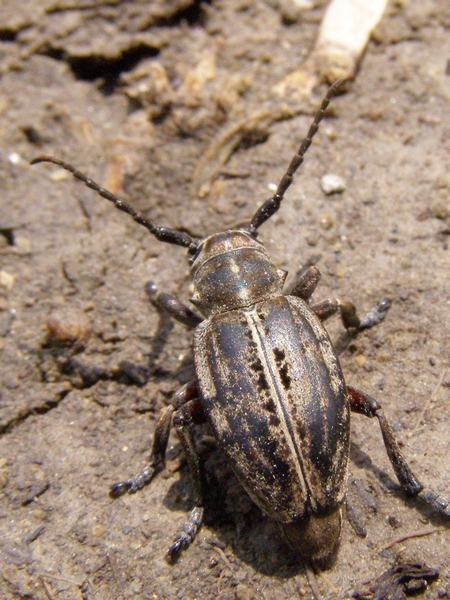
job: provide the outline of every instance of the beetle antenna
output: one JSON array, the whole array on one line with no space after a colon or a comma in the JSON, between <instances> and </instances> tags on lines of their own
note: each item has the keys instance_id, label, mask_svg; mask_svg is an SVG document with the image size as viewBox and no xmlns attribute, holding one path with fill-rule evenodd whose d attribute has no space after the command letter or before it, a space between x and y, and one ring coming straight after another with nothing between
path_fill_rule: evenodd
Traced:
<instances>
[{"instance_id":1,"label":"beetle antenna","mask_svg":"<svg viewBox=\"0 0 450 600\"><path fill-rule=\"evenodd\" d=\"M143 216L141 212L135 210L128 204L124 202L114 194L102 187L70 164L58 158L46 155L37 157L31 161L31 165L43 162L49 162L57 165L70 172L73 176L81 181L89 188L93 190L100 196L113 203L116 208L130 215L135 222L143 226L160 241L181 246L188 248L190 253L194 253L197 249L198 245L189 235L183 232L165 227L158 226Z\"/></svg>"},{"instance_id":2,"label":"beetle antenna","mask_svg":"<svg viewBox=\"0 0 450 600\"><path fill-rule=\"evenodd\" d=\"M343 82L343 79L339 79L331 85L322 101L321 105L314 118L307 135L302 142L298 151L293 158L281 180L276 191L275 195L263 203L254 215L248 229L252 235L255 235L258 228L278 211L286 191L292 183L294 175L299 167L303 163L304 157L311 144L313 138L318 131L319 125L330 102L332 97L338 92Z\"/></svg>"}]
</instances>

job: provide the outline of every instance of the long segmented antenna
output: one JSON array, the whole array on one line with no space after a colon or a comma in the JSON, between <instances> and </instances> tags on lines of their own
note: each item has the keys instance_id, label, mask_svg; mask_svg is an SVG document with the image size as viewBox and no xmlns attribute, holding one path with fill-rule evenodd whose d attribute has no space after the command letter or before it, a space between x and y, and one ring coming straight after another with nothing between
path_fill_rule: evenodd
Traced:
<instances>
[{"instance_id":1,"label":"long segmented antenna","mask_svg":"<svg viewBox=\"0 0 450 600\"><path fill-rule=\"evenodd\" d=\"M319 125L330 102L332 97L337 93L343 83L343 79L339 79L331 85L322 101L321 105L315 116L313 123L311 125L307 135L302 142L298 151L291 161L277 188L275 195L261 205L254 215L248 228L249 232L254 236L258 228L278 211L286 191L292 183L294 174L303 162L305 154L309 148L313 138L318 131Z\"/></svg>"},{"instance_id":2,"label":"long segmented antenna","mask_svg":"<svg viewBox=\"0 0 450 600\"><path fill-rule=\"evenodd\" d=\"M113 203L116 208L130 215L134 221L143 226L160 241L181 246L188 248L190 253L194 253L197 249L198 245L190 236L183 232L173 229L165 227L157 226L151 221L145 218L141 212L134 210L131 206L124 202L114 194L102 187L70 164L58 158L46 155L37 157L31 161L31 165L43 162L48 162L56 164L69 172L76 178L83 182L89 188L93 190L100 196Z\"/></svg>"}]
</instances>

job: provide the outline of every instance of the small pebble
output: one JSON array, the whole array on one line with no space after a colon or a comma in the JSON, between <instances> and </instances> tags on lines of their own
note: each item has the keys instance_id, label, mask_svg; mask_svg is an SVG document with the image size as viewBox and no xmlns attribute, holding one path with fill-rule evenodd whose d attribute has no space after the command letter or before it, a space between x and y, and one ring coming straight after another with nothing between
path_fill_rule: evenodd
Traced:
<instances>
[{"instance_id":1,"label":"small pebble","mask_svg":"<svg viewBox=\"0 0 450 600\"><path fill-rule=\"evenodd\" d=\"M8 155L8 159L11 164L16 165L20 163L22 159L20 155L18 153L14 152L13 152Z\"/></svg>"},{"instance_id":2,"label":"small pebble","mask_svg":"<svg viewBox=\"0 0 450 600\"><path fill-rule=\"evenodd\" d=\"M6 271L2 270L1 272L0 270L0 285L1 285L10 291L13 287L14 283L14 276Z\"/></svg>"},{"instance_id":3,"label":"small pebble","mask_svg":"<svg viewBox=\"0 0 450 600\"><path fill-rule=\"evenodd\" d=\"M6 470L1 470L0 473L0 490L5 488L7 486L9 479L8 474Z\"/></svg>"},{"instance_id":4,"label":"small pebble","mask_svg":"<svg viewBox=\"0 0 450 600\"><path fill-rule=\"evenodd\" d=\"M320 185L323 192L327 195L338 193L342 193L346 188L345 180L341 177L333 174L325 174L321 179Z\"/></svg>"},{"instance_id":5,"label":"small pebble","mask_svg":"<svg viewBox=\"0 0 450 600\"><path fill-rule=\"evenodd\" d=\"M236 588L235 592L235 596L237 600L253 600L255 596L253 590L248 586L242 583L239 583Z\"/></svg>"},{"instance_id":6,"label":"small pebble","mask_svg":"<svg viewBox=\"0 0 450 600\"><path fill-rule=\"evenodd\" d=\"M51 345L68 346L84 347L89 339L92 331L92 327L90 321L82 311L69 308L61 308L52 312L49 316L47 321L48 335L48 341Z\"/></svg>"},{"instance_id":7,"label":"small pebble","mask_svg":"<svg viewBox=\"0 0 450 600\"><path fill-rule=\"evenodd\" d=\"M103 524L99 523L96 523L92 528L92 534L96 537L101 537L105 534L106 530L106 528Z\"/></svg>"},{"instance_id":8,"label":"small pebble","mask_svg":"<svg viewBox=\"0 0 450 600\"><path fill-rule=\"evenodd\" d=\"M45 525L40 525L31 532L24 536L22 540L24 544L29 544L36 540L45 530Z\"/></svg>"}]
</instances>

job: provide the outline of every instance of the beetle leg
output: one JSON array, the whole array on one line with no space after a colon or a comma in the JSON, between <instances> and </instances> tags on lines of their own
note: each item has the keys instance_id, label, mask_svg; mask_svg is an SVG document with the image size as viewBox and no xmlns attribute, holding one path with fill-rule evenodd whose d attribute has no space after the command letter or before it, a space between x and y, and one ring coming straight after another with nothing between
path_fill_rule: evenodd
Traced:
<instances>
[{"instance_id":1,"label":"beetle leg","mask_svg":"<svg viewBox=\"0 0 450 600\"><path fill-rule=\"evenodd\" d=\"M134 493L141 489L153 479L155 475L163 469L165 464L165 456L171 427L172 417L174 410L198 396L197 383L193 380L181 387L175 394L171 405L167 406L162 413L156 426L154 434L151 454L149 464L138 474L127 480L113 484L110 489L110 495L115 498L127 493Z\"/></svg>"},{"instance_id":2,"label":"beetle leg","mask_svg":"<svg viewBox=\"0 0 450 600\"><path fill-rule=\"evenodd\" d=\"M202 416L204 418L199 399L197 398L182 406L176 414L174 418L174 425L181 443L185 452L191 476L194 490L194 499L195 505L188 517L188 521L184 523L182 531L176 537L174 542L166 554L166 560L171 563L177 558L180 552L188 548L195 538L201 526L203 518L203 482L198 454L194 442L192 434L194 425L199 422Z\"/></svg>"},{"instance_id":3,"label":"beetle leg","mask_svg":"<svg viewBox=\"0 0 450 600\"><path fill-rule=\"evenodd\" d=\"M159 292L153 282L148 282L145 287L147 294L154 305L164 310L173 318L189 327L196 328L204 319L196 313L189 307L180 302L177 298L167 293Z\"/></svg>"},{"instance_id":4,"label":"beetle leg","mask_svg":"<svg viewBox=\"0 0 450 600\"><path fill-rule=\"evenodd\" d=\"M324 321L333 315L340 310L341 306L340 302L337 300L329 299L321 302L312 306L311 305L311 309L321 321Z\"/></svg>"},{"instance_id":5,"label":"beetle leg","mask_svg":"<svg viewBox=\"0 0 450 600\"><path fill-rule=\"evenodd\" d=\"M324 321L339 311L345 328L350 329L363 330L374 326L382 321L391 305L390 299L384 299L369 311L367 314L360 318L354 305L350 302L330 299L311 306L311 308L321 321ZM317 286L321 275L319 270L315 266L311 266L301 274L289 295L293 295L306 301L310 299Z\"/></svg>"},{"instance_id":6,"label":"beetle leg","mask_svg":"<svg viewBox=\"0 0 450 600\"><path fill-rule=\"evenodd\" d=\"M351 302L340 302L340 310L343 323L346 329L353 328L359 331L361 330L370 328L380 323L385 317L391 305L391 301L387 298L385 298L371 309L370 311L360 318L357 313L356 308Z\"/></svg>"},{"instance_id":7,"label":"beetle leg","mask_svg":"<svg viewBox=\"0 0 450 600\"><path fill-rule=\"evenodd\" d=\"M408 494L419 497L434 509L450 518L450 501L440 496L436 493L424 487L411 470L401 452L391 427L385 416L380 404L374 399L367 394L352 387L347 387L348 391L350 407L352 411L362 414L371 418L375 417L378 419L387 453L393 468L402 487Z\"/></svg>"},{"instance_id":8,"label":"beetle leg","mask_svg":"<svg viewBox=\"0 0 450 600\"><path fill-rule=\"evenodd\" d=\"M341 318L345 328L359 331L373 327L382 321L385 317L391 305L390 299L383 299L366 314L360 318L353 303L347 301L331 300L326 300L315 305L311 306L311 310L318 316L322 322L337 312L340 311Z\"/></svg>"},{"instance_id":9,"label":"beetle leg","mask_svg":"<svg viewBox=\"0 0 450 600\"><path fill-rule=\"evenodd\" d=\"M308 301L312 295L320 279L321 275L319 269L314 266L310 266L300 275L292 290L289 294L298 297L306 301Z\"/></svg>"}]
</instances>

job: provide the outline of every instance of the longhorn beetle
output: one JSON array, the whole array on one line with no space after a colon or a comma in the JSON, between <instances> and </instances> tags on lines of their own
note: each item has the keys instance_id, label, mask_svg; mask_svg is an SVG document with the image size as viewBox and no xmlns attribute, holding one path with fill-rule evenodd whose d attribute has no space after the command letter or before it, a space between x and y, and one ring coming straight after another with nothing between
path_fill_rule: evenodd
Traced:
<instances>
[{"instance_id":1,"label":"longhorn beetle","mask_svg":"<svg viewBox=\"0 0 450 600\"><path fill-rule=\"evenodd\" d=\"M110 488L112 497L135 492L150 482L163 468L172 420L185 453L194 487L194 508L165 556L171 562L192 543L201 525L204 511L204 479L193 437L193 426L206 421L210 424L218 445L246 491L264 513L278 522L286 539L301 558L324 565L332 560L339 545L349 450L349 412L353 411L378 420L388 455L399 482L406 493L418 497L446 516L450 516L450 502L424 486L412 472L401 453L390 426L378 402L367 394L345 384L338 359L322 322L339 310L346 329L360 330L374 325L384 318L391 302L385 299L363 318L359 318L353 305L333 300L311 305L309 301L320 278L318 268L310 267L301 275L289 295L283 295L282 290L287 273L274 265L257 237L258 228L278 211L284 196L304 158L332 97L342 85L340 79L329 88L306 136L283 176L273 197L262 203L247 226L213 234L201 239L194 239L184 232L157 225L63 160L49 156L36 157L31 163L50 162L60 166L142 225L160 241L187 248L194 287L191 302L202 312L201 316L169 294L159 292L152 283L147 288L154 304L164 309L175 319L195 329L194 342L195 379L182 386L174 396L172 404L165 408L156 426L149 465L139 474Z\"/></svg>"}]
</instances>

